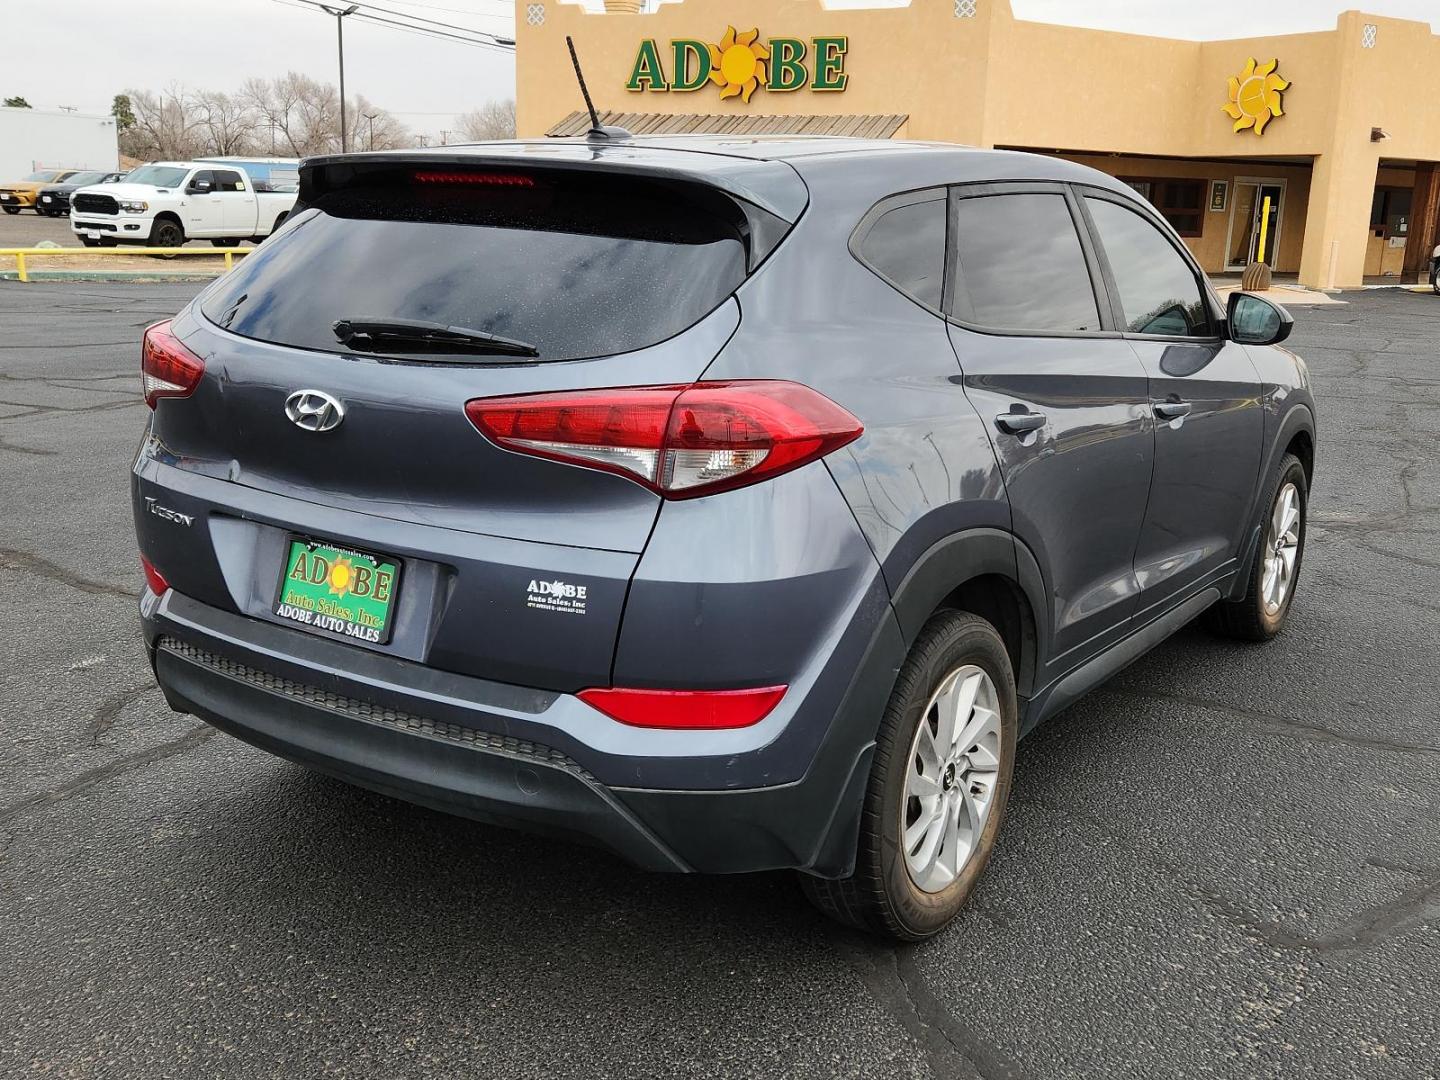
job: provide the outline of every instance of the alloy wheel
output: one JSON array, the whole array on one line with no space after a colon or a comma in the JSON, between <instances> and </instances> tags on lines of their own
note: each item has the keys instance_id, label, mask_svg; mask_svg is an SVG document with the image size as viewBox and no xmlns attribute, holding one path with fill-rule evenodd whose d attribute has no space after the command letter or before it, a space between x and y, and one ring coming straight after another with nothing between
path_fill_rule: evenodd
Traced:
<instances>
[{"instance_id":1,"label":"alloy wheel","mask_svg":"<svg viewBox=\"0 0 1440 1080\"><path fill-rule=\"evenodd\" d=\"M1266 615L1273 616L1283 608L1292 588L1300 549L1303 524L1302 504L1298 489L1293 482L1287 482L1277 494L1266 536L1260 596Z\"/></svg>"},{"instance_id":2,"label":"alloy wheel","mask_svg":"<svg viewBox=\"0 0 1440 1080\"><path fill-rule=\"evenodd\" d=\"M1001 761L1001 717L997 690L988 673L975 665L965 665L946 676L928 702L911 745L902 802L901 843L908 872L917 889L931 894L943 890L959 876L978 847L993 806Z\"/></svg>"}]
</instances>

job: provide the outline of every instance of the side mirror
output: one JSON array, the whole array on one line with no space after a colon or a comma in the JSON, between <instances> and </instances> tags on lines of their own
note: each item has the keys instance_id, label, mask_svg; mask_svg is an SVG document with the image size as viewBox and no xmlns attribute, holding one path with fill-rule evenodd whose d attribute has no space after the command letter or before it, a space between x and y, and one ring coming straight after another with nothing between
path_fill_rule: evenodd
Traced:
<instances>
[{"instance_id":1,"label":"side mirror","mask_svg":"<svg viewBox=\"0 0 1440 1080\"><path fill-rule=\"evenodd\" d=\"M206 194L211 191L212 185L210 181L206 180L194 180L187 188L187 192L191 194Z\"/></svg>"},{"instance_id":2,"label":"side mirror","mask_svg":"<svg viewBox=\"0 0 1440 1080\"><path fill-rule=\"evenodd\" d=\"M1284 341L1290 336L1294 323L1292 316L1281 306L1261 297L1237 291L1229 294L1227 319L1230 338L1237 343L1259 345L1273 345Z\"/></svg>"}]
</instances>

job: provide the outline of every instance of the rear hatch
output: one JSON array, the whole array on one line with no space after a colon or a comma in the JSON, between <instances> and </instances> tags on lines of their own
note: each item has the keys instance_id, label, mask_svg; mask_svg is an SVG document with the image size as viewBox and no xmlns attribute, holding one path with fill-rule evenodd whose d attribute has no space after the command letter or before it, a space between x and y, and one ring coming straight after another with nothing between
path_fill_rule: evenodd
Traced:
<instances>
[{"instance_id":1,"label":"rear hatch","mask_svg":"<svg viewBox=\"0 0 1440 1080\"><path fill-rule=\"evenodd\" d=\"M621 476L505 451L479 434L464 409L475 398L603 387L687 383L699 377L739 324L734 291L804 208L804 187L787 165L726 162L718 182L703 155L668 152L537 154L533 162L522 147L506 156L333 159L306 164L299 207L286 226L174 321L173 332L205 365L193 395L156 403L152 446L166 468L225 483L193 489L218 494L200 508L211 523L216 572L188 584L197 597L273 621L301 539L398 564L404 625L359 645L502 681L566 690L606 683L627 586L658 511L658 496Z\"/></svg>"}]
</instances>

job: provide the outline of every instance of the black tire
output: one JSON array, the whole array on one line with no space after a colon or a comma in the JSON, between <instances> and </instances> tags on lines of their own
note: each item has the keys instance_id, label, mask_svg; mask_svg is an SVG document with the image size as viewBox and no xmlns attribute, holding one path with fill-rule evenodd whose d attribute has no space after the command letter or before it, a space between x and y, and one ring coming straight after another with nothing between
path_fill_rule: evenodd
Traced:
<instances>
[{"instance_id":1,"label":"black tire","mask_svg":"<svg viewBox=\"0 0 1440 1080\"><path fill-rule=\"evenodd\" d=\"M932 617L918 637L900 671L881 724L863 809L855 869L849 877L833 880L800 874L803 890L814 906L841 923L901 941L920 941L938 933L956 916L973 890L991 855L1009 797L1018 725L1018 708L1012 667L1002 639L991 624L967 612L943 611ZM974 852L956 877L939 892L925 892L915 885L900 843L907 812L904 795L911 750L920 724L931 722L925 708L948 675L969 664L986 672L995 687L1000 716L999 762L991 806Z\"/></svg>"},{"instance_id":2,"label":"black tire","mask_svg":"<svg viewBox=\"0 0 1440 1080\"><path fill-rule=\"evenodd\" d=\"M1283 627L1295 595L1302 566L1308 519L1308 484L1303 465L1294 455L1286 454L1281 459L1266 491L1258 523L1260 534L1245 595L1240 601L1222 601L1212 606L1204 615L1207 627L1220 635L1244 641L1263 642L1272 639ZM1277 609L1269 612L1261 594L1266 574L1266 544L1277 499L1287 484L1293 484L1298 494L1300 511L1297 551L1287 590Z\"/></svg>"},{"instance_id":3,"label":"black tire","mask_svg":"<svg viewBox=\"0 0 1440 1080\"><path fill-rule=\"evenodd\" d=\"M1436 295L1440 295L1440 272L1433 274L1431 279L1432 289Z\"/></svg>"},{"instance_id":4,"label":"black tire","mask_svg":"<svg viewBox=\"0 0 1440 1080\"><path fill-rule=\"evenodd\" d=\"M148 244L153 247L180 247L187 241L183 229L179 223L170 219L159 219L153 225ZM167 255L154 256L160 258L167 258Z\"/></svg>"},{"instance_id":5,"label":"black tire","mask_svg":"<svg viewBox=\"0 0 1440 1080\"><path fill-rule=\"evenodd\" d=\"M6 206L0 207L6 215L16 215L20 213L21 208L17 206L4 205Z\"/></svg>"},{"instance_id":6,"label":"black tire","mask_svg":"<svg viewBox=\"0 0 1440 1080\"><path fill-rule=\"evenodd\" d=\"M82 235L81 239L82 245L86 247L98 247L102 246L102 240L97 238L83 237Z\"/></svg>"},{"instance_id":7,"label":"black tire","mask_svg":"<svg viewBox=\"0 0 1440 1080\"><path fill-rule=\"evenodd\" d=\"M243 238L214 238L210 241L214 247L221 248L233 248L238 247L241 243Z\"/></svg>"}]
</instances>

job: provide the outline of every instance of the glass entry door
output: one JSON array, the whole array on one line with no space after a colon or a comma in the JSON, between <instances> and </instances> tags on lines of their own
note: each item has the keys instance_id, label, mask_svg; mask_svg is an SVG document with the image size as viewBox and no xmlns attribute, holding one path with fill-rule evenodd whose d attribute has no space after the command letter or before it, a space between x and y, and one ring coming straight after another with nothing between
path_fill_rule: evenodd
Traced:
<instances>
[{"instance_id":1,"label":"glass entry door","mask_svg":"<svg viewBox=\"0 0 1440 1080\"><path fill-rule=\"evenodd\" d=\"M1258 252L1264 201L1267 197L1271 200L1267 233L1265 262L1273 267L1279 239L1280 221L1284 190L1283 184L1238 180L1233 185L1231 208L1231 219L1227 252L1227 270L1243 270L1254 261Z\"/></svg>"}]
</instances>

